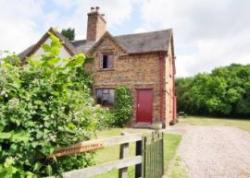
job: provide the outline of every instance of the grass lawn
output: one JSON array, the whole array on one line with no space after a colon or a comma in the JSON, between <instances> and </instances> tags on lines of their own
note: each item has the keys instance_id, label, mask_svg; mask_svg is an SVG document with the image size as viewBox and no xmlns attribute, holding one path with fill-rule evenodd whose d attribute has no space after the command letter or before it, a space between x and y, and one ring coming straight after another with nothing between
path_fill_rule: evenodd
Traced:
<instances>
[{"instance_id":1,"label":"grass lawn","mask_svg":"<svg viewBox=\"0 0 250 178\"><path fill-rule=\"evenodd\" d=\"M174 157L176 153L177 148L181 140L181 136L176 134L165 134L164 141L164 160L165 172L168 171L169 165L171 161Z\"/></svg>"},{"instance_id":2,"label":"grass lawn","mask_svg":"<svg viewBox=\"0 0 250 178\"><path fill-rule=\"evenodd\" d=\"M181 140L181 136L180 135L172 134L165 134L164 137L164 159L165 171L171 171L168 166L170 165L171 159L172 161L175 157L176 150ZM105 148L96 152L95 161L97 165L110 161L117 160L119 157L119 147L117 144L117 146ZM120 135L120 134L123 130L124 129L120 129L114 128L116 129L111 129L102 131L97 133L98 138L102 137L106 137ZM101 175L95 176L95 178L114 178L118 177L118 170L113 170L111 171ZM130 145L130 155L133 156L135 155L135 145L134 143ZM133 178L134 176L134 167L129 167L129 172L128 170L129 178ZM178 167L177 166L173 166L173 170L175 170L179 171Z\"/></svg>"},{"instance_id":3,"label":"grass lawn","mask_svg":"<svg viewBox=\"0 0 250 178\"><path fill-rule=\"evenodd\" d=\"M101 163L106 163L110 161L118 160L119 158L119 145L115 145L117 146L108 147L97 151L95 157L95 163L98 165L103 164ZM98 138L108 137L121 135L123 129L119 128L113 128L111 129L105 130L98 132L97 133ZM113 170L106 173L94 177L97 178L114 178L118 177L118 170ZM135 143L131 143L130 145L129 154L130 156L134 156L135 154ZM128 173L130 178L132 175L134 175L134 167L129 167Z\"/></svg>"},{"instance_id":4,"label":"grass lawn","mask_svg":"<svg viewBox=\"0 0 250 178\"><path fill-rule=\"evenodd\" d=\"M239 128L250 132L250 119L243 119L219 118L215 118L192 116L190 116L186 118L181 118L180 121L182 123L187 123L193 125L214 125L231 126L237 127Z\"/></svg>"},{"instance_id":5,"label":"grass lawn","mask_svg":"<svg viewBox=\"0 0 250 178\"><path fill-rule=\"evenodd\" d=\"M187 174L186 170L180 157L181 156L176 156L174 160L173 161L172 165L170 169L170 172L168 174L170 178L185 178Z\"/></svg>"},{"instance_id":6,"label":"grass lawn","mask_svg":"<svg viewBox=\"0 0 250 178\"><path fill-rule=\"evenodd\" d=\"M176 151L181 141L181 135L173 134L165 134L164 143L164 149L165 147L164 154L165 154L164 157L165 174L169 176L167 177L174 178L185 178L186 176L186 171L179 156L177 154L176 156Z\"/></svg>"}]
</instances>

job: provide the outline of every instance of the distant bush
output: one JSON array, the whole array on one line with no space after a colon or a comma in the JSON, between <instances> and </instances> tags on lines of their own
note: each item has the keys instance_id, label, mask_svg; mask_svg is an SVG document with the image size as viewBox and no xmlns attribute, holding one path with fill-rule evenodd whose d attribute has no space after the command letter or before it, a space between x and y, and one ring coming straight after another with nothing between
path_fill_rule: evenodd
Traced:
<instances>
[{"instance_id":1,"label":"distant bush","mask_svg":"<svg viewBox=\"0 0 250 178\"><path fill-rule=\"evenodd\" d=\"M73 28L69 28L65 29L62 29L61 34L69 40L72 41L75 39L75 29Z\"/></svg>"},{"instance_id":2,"label":"distant bush","mask_svg":"<svg viewBox=\"0 0 250 178\"><path fill-rule=\"evenodd\" d=\"M126 87L120 86L122 87L117 87L115 90L115 99L114 106L112 110L113 114L113 120L111 121L112 125L120 127L126 125L131 118L133 113L133 98L130 90Z\"/></svg>"},{"instance_id":3,"label":"distant bush","mask_svg":"<svg viewBox=\"0 0 250 178\"><path fill-rule=\"evenodd\" d=\"M2 60L0 68L0 177L37 177L55 175L61 174L62 172L87 166L92 164L92 154L88 153L52 159L46 158L58 148L69 146L83 140L88 140L97 126L99 119L103 117L102 112L104 112L101 108L94 105L94 101L90 95L90 89L91 79L85 72L83 67L86 57L82 54L76 55L72 57L63 59L58 57L61 46L60 41L55 36L51 35L51 43L43 46L45 53L40 59L31 58L27 59L27 64L21 66L21 62L16 56L9 56Z\"/></svg>"},{"instance_id":4,"label":"distant bush","mask_svg":"<svg viewBox=\"0 0 250 178\"><path fill-rule=\"evenodd\" d=\"M197 74L193 77L185 78L180 78L176 80L176 87L177 97L178 111L184 111L185 113L197 115L210 115L225 116L250 117L250 65L231 64L233 65L217 68L210 73Z\"/></svg>"}]
</instances>

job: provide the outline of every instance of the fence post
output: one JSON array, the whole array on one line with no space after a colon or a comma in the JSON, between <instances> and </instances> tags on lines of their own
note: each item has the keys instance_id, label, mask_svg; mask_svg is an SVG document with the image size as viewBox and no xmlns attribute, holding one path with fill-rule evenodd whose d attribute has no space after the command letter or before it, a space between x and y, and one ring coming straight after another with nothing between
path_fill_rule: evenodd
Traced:
<instances>
[{"instance_id":1,"label":"fence post","mask_svg":"<svg viewBox=\"0 0 250 178\"><path fill-rule=\"evenodd\" d=\"M140 164L135 165L135 178L141 178L142 176L142 163ZM136 151L135 149L136 153L136 156L141 155L142 155L142 151L143 147L142 144L142 140L138 141L136 143Z\"/></svg>"},{"instance_id":2,"label":"fence post","mask_svg":"<svg viewBox=\"0 0 250 178\"><path fill-rule=\"evenodd\" d=\"M164 168L165 170L164 161L164 153L165 155L164 150L164 132L161 133L161 139L162 137L161 142L161 148L162 156L161 154L162 160L161 159L162 163L162 175L164 175L164 170L165 172Z\"/></svg>"},{"instance_id":3,"label":"fence post","mask_svg":"<svg viewBox=\"0 0 250 178\"><path fill-rule=\"evenodd\" d=\"M125 144L121 144L120 147L120 159L121 159L125 158L129 156L129 143L123 143ZM127 178L128 176L128 169L127 167L125 168L119 169L119 178ZM123 132L122 135L125 135Z\"/></svg>"},{"instance_id":4,"label":"fence post","mask_svg":"<svg viewBox=\"0 0 250 178\"><path fill-rule=\"evenodd\" d=\"M142 169L143 169L142 177L145 178L147 177L146 173L146 169L148 164L147 158L148 160L147 149L147 144L146 146L147 142L147 137L145 137L147 136L143 137L143 159L142 163L143 167Z\"/></svg>"}]
</instances>

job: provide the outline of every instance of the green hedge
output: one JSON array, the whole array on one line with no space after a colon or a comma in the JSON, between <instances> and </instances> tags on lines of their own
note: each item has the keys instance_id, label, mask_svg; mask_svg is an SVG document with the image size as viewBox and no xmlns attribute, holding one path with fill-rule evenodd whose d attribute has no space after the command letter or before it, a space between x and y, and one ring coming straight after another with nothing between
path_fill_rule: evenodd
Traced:
<instances>
[{"instance_id":1,"label":"green hedge","mask_svg":"<svg viewBox=\"0 0 250 178\"><path fill-rule=\"evenodd\" d=\"M7 57L2 61L0 69L0 177L37 177L61 174L64 171L87 166L92 164L92 154L88 153L82 154L75 156L68 156L57 159L48 159L47 157L57 149L61 147L65 147L83 140L88 140L96 128L98 123L98 119L102 118L103 109L94 105L94 101L90 94L90 90L91 78L85 73L83 66L86 58L82 53L73 57L62 59L58 57L61 46L60 41L55 36L51 35L51 43L43 46L45 53L40 59L32 58L27 59L27 64L22 66L20 60L14 56Z\"/></svg>"},{"instance_id":2,"label":"green hedge","mask_svg":"<svg viewBox=\"0 0 250 178\"><path fill-rule=\"evenodd\" d=\"M118 86L115 90L115 99L114 106L112 110L113 114L113 119L112 124L115 126L121 127L126 125L131 118L133 113L133 98L131 92L127 87L123 86L119 87Z\"/></svg>"}]
</instances>

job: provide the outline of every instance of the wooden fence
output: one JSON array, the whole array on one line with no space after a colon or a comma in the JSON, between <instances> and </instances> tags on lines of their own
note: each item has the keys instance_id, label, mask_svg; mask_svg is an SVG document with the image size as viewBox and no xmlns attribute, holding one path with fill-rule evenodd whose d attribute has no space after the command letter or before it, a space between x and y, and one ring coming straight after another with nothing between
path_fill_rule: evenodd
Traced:
<instances>
[{"instance_id":1,"label":"wooden fence","mask_svg":"<svg viewBox=\"0 0 250 178\"><path fill-rule=\"evenodd\" d=\"M66 148L61 149L56 151L51 157L59 157L67 155L91 151L99 149L116 145L120 145L120 159L118 160L90 167L72 171L66 172L63 175L64 178L86 178L105 173L114 169L119 169L119 178L128 178L128 167L135 166L135 178L161 178L163 174L164 167L163 152L163 133L155 132L147 136L135 135L127 135L117 136L106 138L88 141L79 143ZM134 142L136 145L135 156L129 156L129 145Z\"/></svg>"}]
</instances>

